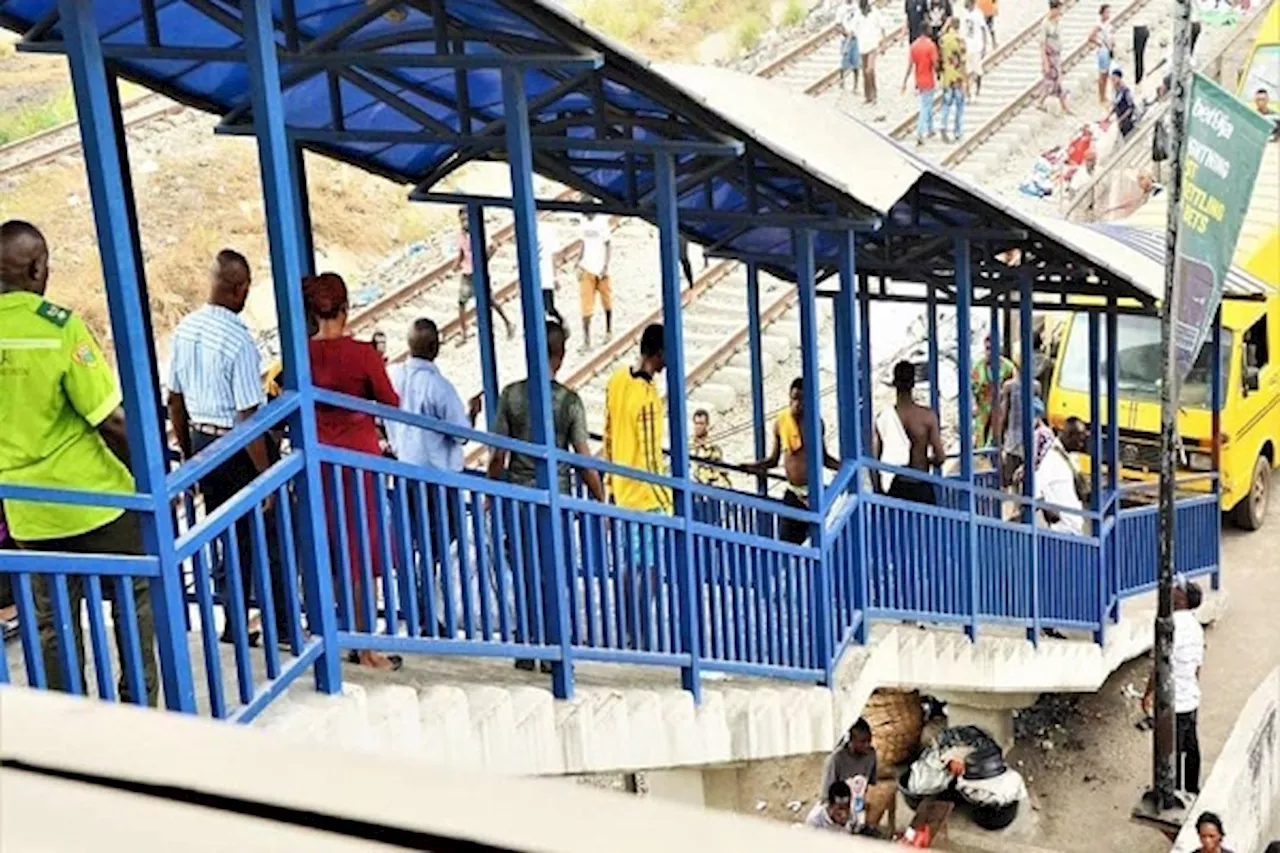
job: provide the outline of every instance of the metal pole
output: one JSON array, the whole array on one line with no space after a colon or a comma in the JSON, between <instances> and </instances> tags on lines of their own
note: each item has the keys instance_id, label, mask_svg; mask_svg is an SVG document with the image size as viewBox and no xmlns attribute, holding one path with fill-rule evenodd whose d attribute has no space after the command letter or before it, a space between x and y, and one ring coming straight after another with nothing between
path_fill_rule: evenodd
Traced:
<instances>
[{"instance_id":1,"label":"metal pole","mask_svg":"<svg viewBox=\"0 0 1280 853\"><path fill-rule=\"evenodd\" d=\"M976 639L978 615L977 554L978 535L974 518L975 510L972 419L974 400L970 381L972 356L971 337L971 248L967 238L957 238L954 244L957 336L957 362L959 386L958 419L960 476L964 486L965 514L967 523L966 538L967 545L965 562L968 578L968 611L964 631L971 641Z\"/></svg>"},{"instance_id":2,"label":"metal pole","mask_svg":"<svg viewBox=\"0 0 1280 853\"><path fill-rule=\"evenodd\" d=\"M1189 64L1191 28L1190 22L1191 0L1177 0L1175 7L1172 77L1173 87L1169 192L1166 241L1164 295L1161 314L1162 378L1160 389L1161 413L1161 458L1159 488L1158 610L1155 623L1154 655L1156 688L1152 795L1154 808L1161 810L1178 805L1174 790L1175 768L1174 690L1171 662L1174 632L1172 598L1174 563L1175 434L1178 410L1178 381L1173 322L1178 307L1179 295L1175 286L1176 253L1180 220L1185 140L1185 121L1189 92L1187 74Z\"/></svg>"},{"instance_id":3,"label":"metal pole","mask_svg":"<svg viewBox=\"0 0 1280 853\"><path fill-rule=\"evenodd\" d=\"M755 459L764 459L766 452L766 434L763 366L759 290L759 268L753 263L747 263L746 268L748 298L747 302L750 368L752 396L753 428ZM757 478L757 492L762 495L767 492L767 478L762 475Z\"/></svg>"},{"instance_id":4,"label":"metal pole","mask_svg":"<svg viewBox=\"0 0 1280 853\"><path fill-rule=\"evenodd\" d=\"M497 365L493 331L491 279L489 275L486 232L483 208L479 203L468 203L467 208L468 229L471 245L477 333L480 349L484 406L488 428L492 431L496 415L499 391Z\"/></svg>"}]
</instances>

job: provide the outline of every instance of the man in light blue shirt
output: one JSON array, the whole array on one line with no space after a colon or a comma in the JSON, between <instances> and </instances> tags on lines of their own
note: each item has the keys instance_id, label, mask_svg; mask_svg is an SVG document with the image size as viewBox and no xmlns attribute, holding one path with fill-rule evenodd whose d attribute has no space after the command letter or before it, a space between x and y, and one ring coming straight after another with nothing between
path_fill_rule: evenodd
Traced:
<instances>
[{"instance_id":1,"label":"man in light blue shirt","mask_svg":"<svg viewBox=\"0 0 1280 853\"><path fill-rule=\"evenodd\" d=\"M457 390L435 364L440 345L438 328L432 320L423 318L415 321L409 335L410 357L404 365L399 389L402 411L431 418L463 428L472 428L480 409L480 395L473 397L466 408ZM400 461L455 472L463 470L463 439L425 428L399 425L393 432L395 453Z\"/></svg>"}]
</instances>

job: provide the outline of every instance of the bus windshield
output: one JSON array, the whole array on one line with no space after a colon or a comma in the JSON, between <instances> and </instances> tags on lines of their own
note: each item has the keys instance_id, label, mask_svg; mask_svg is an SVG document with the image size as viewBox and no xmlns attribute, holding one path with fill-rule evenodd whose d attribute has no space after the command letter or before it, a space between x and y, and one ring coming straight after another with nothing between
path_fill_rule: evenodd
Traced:
<instances>
[{"instance_id":1,"label":"bus windshield","mask_svg":"<svg viewBox=\"0 0 1280 853\"><path fill-rule=\"evenodd\" d=\"M1121 315L1117 318L1117 368L1120 399L1135 401L1154 401L1159 399L1161 372L1161 347L1159 318L1149 316ZM1076 314L1067 333L1059 378L1059 385L1066 390L1088 393L1090 388L1088 326L1088 315ZM1209 409L1211 394L1210 381L1211 347L1207 345L1202 349L1182 388L1180 406ZM1231 333L1224 328L1221 341L1223 394L1225 399L1231 348ZM1102 323L1099 345L1101 382L1105 383L1108 368L1106 360L1107 355L1106 324Z\"/></svg>"}]
</instances>

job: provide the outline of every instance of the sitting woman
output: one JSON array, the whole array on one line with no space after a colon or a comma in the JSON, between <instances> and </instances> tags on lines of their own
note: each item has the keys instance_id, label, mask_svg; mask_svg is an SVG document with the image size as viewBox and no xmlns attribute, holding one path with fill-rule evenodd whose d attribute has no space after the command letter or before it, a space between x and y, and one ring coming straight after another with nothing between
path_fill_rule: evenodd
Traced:
<instances>
[{"instance_id":1,"label":"sitting woman","mask_svg":"<svg viewBox=\"0 0 1280 853\"><path fill-rule=\"evenodd\" d=\"M317 387L397 407L400 401L388 377L382 356L372 344L355 341L347 332L348 292L342 277L332 273L304 278L303 289L306 308L318 326L308 346L313 384ZM347 547L346 562L353 588L351 607L357 631L368 633L373 629L366 611L376 608L375 580L382 573L380 536L385 535L377 509L377 479L369 472L359 475L351 471L343 472L344 518L337 518L332 466L323 465L326 510L332 546L340 542L338 523L344 524ZM316 419L319 439L322 444L375 455L382 453L373 416L323 404L317 406ZM365 650L351 653L349 661L377 669L400 669L402 658ZM358 519L357 479L364 491L365 519ZM361 538L367 541L373 565L366 569L362 564ZM333 552L336 571L344 564L336 548ZM345 613L346 626L349 631L352 613ZM357 528L361 523L367 527L363 532ZM375 607L361 606L372 601Z\"/></svg>"}]
</instances>

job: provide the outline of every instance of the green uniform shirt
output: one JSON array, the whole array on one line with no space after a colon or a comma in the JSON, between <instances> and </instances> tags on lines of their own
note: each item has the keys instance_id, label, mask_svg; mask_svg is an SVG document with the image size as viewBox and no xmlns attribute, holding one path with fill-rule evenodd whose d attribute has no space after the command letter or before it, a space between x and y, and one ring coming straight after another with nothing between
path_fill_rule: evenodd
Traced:
<instances>
[{"instance_id":1,"label":"green uniform shirt","mask_svg":"<svg viewBox=\"0 0 1280 853\"><path fill-rule=\"evenodd\" d=\"M132 494L135 489L133 476L101 438L96 428L122 403L115 372L80 317L29 292L0 293L0 444L0 484ZM11 536L17 541L39 541L77 536L103 527L123 514L121 509L5 500L4 505Z\"/></svg>"},{"instance_id":2,"label":"green uniform shirt","mask_svg":"<svg viewBox=\"0 0 1280 853\"><path fill-rule=\"evenodd\" d=\"M585 410L579 394L558 382L551 380L553 422L556 447L563 450L588 442L588 434ZM521 380L505 387L500 394L493 430L496 434L531 443L533 430L529 409L530 405L527 380ZM536 460L523 454L511 453L507 470L508 482L532 487L536 482ZM558 482L561 493L571 494L571 476L569 464L561 463L558 469Z\"/></svg>"}]
</instances>

